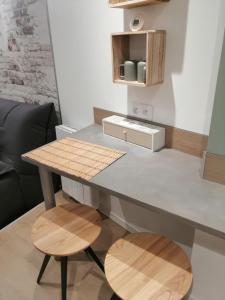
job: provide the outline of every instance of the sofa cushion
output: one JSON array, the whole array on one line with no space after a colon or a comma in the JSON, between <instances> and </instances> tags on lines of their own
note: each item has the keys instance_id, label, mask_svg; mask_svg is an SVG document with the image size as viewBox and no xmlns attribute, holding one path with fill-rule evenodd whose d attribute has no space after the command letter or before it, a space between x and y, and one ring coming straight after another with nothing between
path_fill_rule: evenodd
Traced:
<instances>
[{"instance_id":1,"label":"sofa cushion","mask_svg":"<svg viewBox=\"0 0 225 300\"><path fill-rule=\"evenodd\" d=\"M4 162L0 161L0 176L10 172L14 170L12 166Z\"/></svg>"},{"instance_id":2,"label":"sofa cushion","mask_svg":"<svg viewBox=\"0 0 225 300\"><path fill-rule=\"evenodd\" d=\"M0 127L3 127L9 113L15 108L19 105L20 105L20 103L13 101L9 101L0 99Z\"/></svg>"},{"instance_id":3,"label":"sofa cushion","mask_svg":"<svg viewBox=\"0 0 225 300\"><path fill-rule=\"evenodd\" d=\"M21 156L22 154L49 142L49 138L52 140L53 136L49 137L49 131L54 134L54 130L53 123L55 127L57 122L53 104L36 105L0 99L0 160L7 163L11 164L18 174L37 174L38 172L35 167L22 161ZM53 117L55 121L51 121Z\"/></svg>"}]
</instances>

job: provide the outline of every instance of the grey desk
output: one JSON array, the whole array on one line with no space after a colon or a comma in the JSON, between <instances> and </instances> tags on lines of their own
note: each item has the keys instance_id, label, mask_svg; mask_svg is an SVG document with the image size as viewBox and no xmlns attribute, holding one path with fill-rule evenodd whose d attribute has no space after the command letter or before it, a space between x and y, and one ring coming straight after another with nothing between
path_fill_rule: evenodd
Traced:
<instances>
[{"instance_id":1,"label":"grey desk","mask_svg":"<svg viewBox=\"0 0 225 300\"><path fill-rule=\"evenodd\" d=\"M40 172L45 200L47 208L54 206L54 196L51 178L51 171L68 177L99 189L106 191L111 194L137 203L142 206L148 207L153 211L170 216L188 224L193 227L219 237L225 238L225 186L210 182L202 179L200 175L201 165L201 159L174 150L166 149L159 152L153 153L149 150L103 134L101 125L93 125L75 133L74 137L90 142L125 151L127 154L93 178L90 182L86 182L77 178L69 176L65 173L56 171L52 168L48 168L44 165L38 165Z\"/></svg>"}]
</instances>

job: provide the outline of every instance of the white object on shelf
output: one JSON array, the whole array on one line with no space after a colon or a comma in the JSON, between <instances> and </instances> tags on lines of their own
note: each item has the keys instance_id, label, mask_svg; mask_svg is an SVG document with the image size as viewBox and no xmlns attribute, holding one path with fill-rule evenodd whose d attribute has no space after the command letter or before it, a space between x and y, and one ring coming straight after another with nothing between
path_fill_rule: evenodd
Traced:
<instances>
[{"instance_id":1,"label":"white object on shelf","mask_svg":"<svg viewBox=\"0 0 225 300\"><path fill-rule=\"evenodd\" d=\"M128 142L136 144L150 149L153 151L157 151L165 146L165 128L138 121L133 120L118 116L111 116L103 119L103 131L104 133L124 140Z\"/></svg>"},{"instance_id":2,"label":"white object on shelf","mask_svg":"<svg viewBox=\"0 0 225 300\"><path fill-rule=\"evenodd\" d=\"M99 195L98 191L94 190L94 189L75 181L68 178L66 178L62 176L61 178L62 184L62 190L67 194L81 203L97 208L99 207ZM56 133L57 139L62 139L68 137L72 137L72 136L77 130L67 126L63 125L58 125L60 126L56 126Z\"/></svg>"},{"instance_id":3,"label":"white object on shelf","mask_svg":"<svg viewBox=\"0 0 225 300\"><path fill-rule=\"evenodd\" d=\"M131 31L135 32L138 31L142 30L144 26L144 16L143 14L139 14L135 16L135 18L134 16L130 22L130 27Z\"/></svg>"}]
</instances>

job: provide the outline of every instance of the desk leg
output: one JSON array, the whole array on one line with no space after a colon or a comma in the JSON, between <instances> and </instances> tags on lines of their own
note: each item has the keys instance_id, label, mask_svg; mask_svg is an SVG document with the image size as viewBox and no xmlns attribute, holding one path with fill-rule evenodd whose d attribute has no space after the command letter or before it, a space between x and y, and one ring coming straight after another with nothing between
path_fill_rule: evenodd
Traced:
<instances>
[{"instance_id":1,"label":"desk leg","mask_svg":"<svg viewBox=\"0 0 225 300\"><path fill-rule=\"evenodd\" d=\"M52 178L52 174L47 169L43 167L39 167L39 171L41 182L45 205L46 210L47 210L56 206L54 190Z\"/></svg>"},{"instance_id":2,"label":"desk leg","mask_svg":"<svg viewBox=\"0 0 225 300\"><path fill-rule=\"evenodd\" d=\"M193 287L190 296L187 300L225 300L225 287L224 283L225 273L225 240L219 238L203 232L196 229L194 243L192 253L193 279Z\"/></svg>"}]
</instances>

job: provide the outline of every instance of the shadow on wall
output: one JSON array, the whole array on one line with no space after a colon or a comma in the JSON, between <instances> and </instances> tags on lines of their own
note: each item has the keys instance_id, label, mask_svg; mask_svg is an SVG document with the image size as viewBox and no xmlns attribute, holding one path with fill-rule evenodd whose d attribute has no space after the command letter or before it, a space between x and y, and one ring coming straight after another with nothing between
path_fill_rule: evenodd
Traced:
<instances>
[{"instance_id":1,"label":"shadow on wall","mask_svg":"<svg viewBox=\"0 0 225 300\"><path fill-rule=\"evenodd\" d=\"M118 223L125 226L128 231L133 232L147 232L145 231L161 234L181 244L184 249L189 256L191 256L191 249L193 245L194 235L194 229L187 225L169 216L156 213L157 212L152 212L150 208L145 207L145 208L131 201L123 200L103 192L101 192L100 195L101 203L100 210L104 212L106 215L110 216ZM113 212L116 211L116 214Z\"/></svg>"},{"instance_id":2,"label":"shadow on wall","mask_svg":"<svg viewBox=\"0 0 225 300\"><path fill-rule=\"evenodd\" d=\"M183 63L185 44L189 0L170 0L170 2L163 4L150 6L129 10L124 10L125 31L129 31L129 23L133 16L139 13L144 14L145 20L145 25L144 29L165 29L167 32L166 59L165 64L165 74L164 83L162 84L146 88L128 87L128 97L127 101L128 109L128 114L131 114L132 110L132 104L136 102L139 103L147 103L152 105L155 109L153 112L153 121L165 124L165 119L167 125L175 125L176 111L172 79L172 75L181 73L183 69Z\"/></svg>"}]
</instances>

